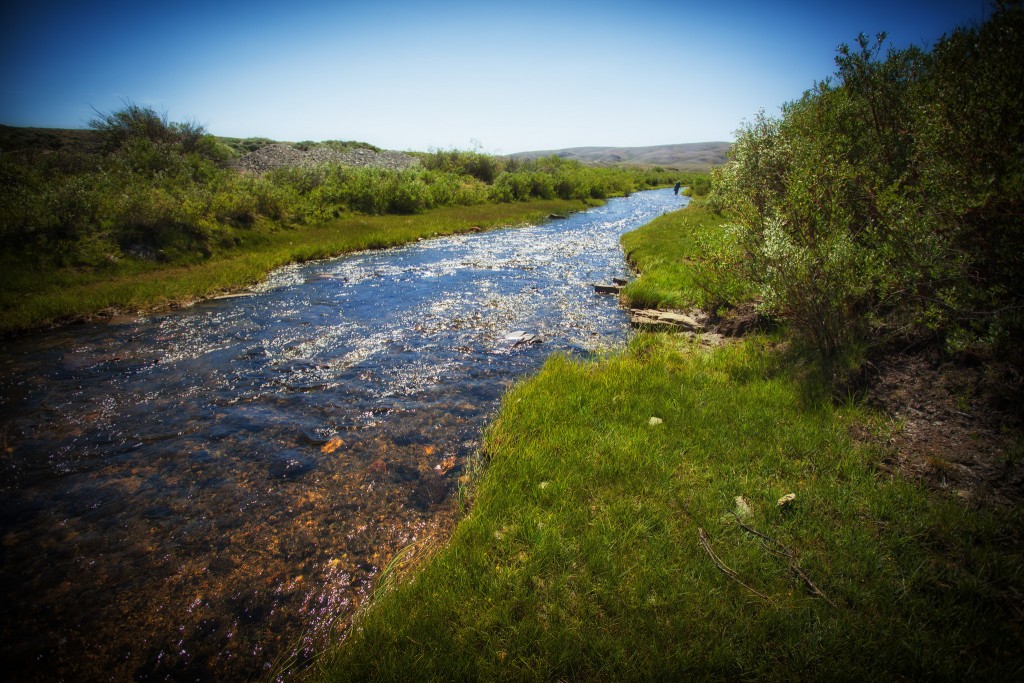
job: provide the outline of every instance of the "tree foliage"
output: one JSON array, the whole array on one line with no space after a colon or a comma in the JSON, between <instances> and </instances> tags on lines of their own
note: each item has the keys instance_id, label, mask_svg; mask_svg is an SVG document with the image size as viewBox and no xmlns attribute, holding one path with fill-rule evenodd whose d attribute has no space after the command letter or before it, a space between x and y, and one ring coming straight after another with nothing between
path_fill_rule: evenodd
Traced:
<instances>
[{"instance_id":1,"label":"tree foliage","mask_svg":"<svg viewBox=\"0 0 1024 683\"><path fill-rule=\"evenodd\" d=\"M982 26L961 28L941 38L930 52L913 47L904 50L886 49L885 33L871 39L861 34L854 46L839 46L834 78L816 84L799 99L784 106L780 118L761 114L740 129L730 164L715 172L711 204L729 208L736 217L747 277L755 284L767 311L792 321L794 329L832 367L851 350L898 336L918 339L927 334L954 350L966 348L1020 356L1024 326L1020 277L1024 270L1024 100L1024 14L1019 3L1000 5Z\"/></svg>"}]
</instances>

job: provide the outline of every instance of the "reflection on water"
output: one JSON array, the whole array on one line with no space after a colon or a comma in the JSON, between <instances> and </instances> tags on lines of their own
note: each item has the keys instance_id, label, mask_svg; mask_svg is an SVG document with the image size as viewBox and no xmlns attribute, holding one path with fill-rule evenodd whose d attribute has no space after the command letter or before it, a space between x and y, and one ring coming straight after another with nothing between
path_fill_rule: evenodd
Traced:
<instances>
[{"instance_id":1,"label":"reflection on water","mask_svg":"<svg viewBox=\"0 0 1024 683\"><path fill-rule=\"evenodd\" d=\"M0 664L16 678L35 680L209 680L258 676L290 656L307 656L364 595L367 585L399 548L449 529L455 514L454 494L484 422L509 384L554 351L581 353L623 341L628 323L613 298L595 297L589 284L625 274L617 236L680 204L670 191L653 191L611 201L607 206L544 225L426 241L402 248L283 268L246 297L210 301L184 311L118 324L79 327L7 342L0 351L0 522L4 616ZM505 337L520 329L539 334L544 344L516 344Z\"/></svg>"}]
</instances>

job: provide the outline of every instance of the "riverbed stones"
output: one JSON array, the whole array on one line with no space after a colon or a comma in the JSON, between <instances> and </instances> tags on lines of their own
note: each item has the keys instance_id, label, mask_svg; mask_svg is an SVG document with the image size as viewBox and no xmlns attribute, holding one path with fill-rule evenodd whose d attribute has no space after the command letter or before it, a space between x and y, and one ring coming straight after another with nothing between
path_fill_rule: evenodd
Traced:
<instances>
[{"instance_id":1,"label":"riverbed stones","mask_svg":"<svg viewBox=\"0 0 1024 683\"><path fill-rule=\"evenodd\" d=\"M424 511L435 505L439 504L447 498L449 491L448 482L439 476L432 474L428 474L420 478L409 497L409 502L417 509Z\"/></svg>"}]
</instances>

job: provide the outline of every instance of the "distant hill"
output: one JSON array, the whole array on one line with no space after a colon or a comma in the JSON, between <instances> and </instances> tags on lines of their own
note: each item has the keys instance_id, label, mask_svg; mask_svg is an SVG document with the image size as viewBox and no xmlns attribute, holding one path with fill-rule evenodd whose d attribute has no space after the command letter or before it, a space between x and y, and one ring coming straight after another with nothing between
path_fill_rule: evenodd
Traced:
<instances>
[{"instance_id":1,"label":"distant hill","mask_svg":"<svg viewBox=\"0 0 1024 683\"><path fill-rule=\"evenodd\" d=\"M578 160L584 163L606 165L625 164L672 167L688 171L705 171L708 167L723 164L731 143L718 141L714 142L672 144L644 147L581 147L551 150L519 152L507 156L524 159L555 155L559 157ZM92 152L99 150L101 139L95 131L88 129L62 129L14 127L0 124L0 153L22 150L72 150L82 152ZM264 138L237 139L221 137L220 140L241 155L266 146L275 141ZM364 143L342 143L354 147L361 146L382 151Z\"/></svg>"},{"instance_id":2,"label":"distant hill","mask_svg":"<svg viewBox=\"0 0 1024 683\"><path fill-rule=\"evenodd\" d=\"M671 166L684 170L705 170L710 166L724 164L731 143L717 141L713 142L673 144L643 147L581 147L552 150L522 152L509 155L514 158L527 159L555 155L562 158L573 159L586 163L597 164L626 164Z\"/></svg>"}]
</instances>

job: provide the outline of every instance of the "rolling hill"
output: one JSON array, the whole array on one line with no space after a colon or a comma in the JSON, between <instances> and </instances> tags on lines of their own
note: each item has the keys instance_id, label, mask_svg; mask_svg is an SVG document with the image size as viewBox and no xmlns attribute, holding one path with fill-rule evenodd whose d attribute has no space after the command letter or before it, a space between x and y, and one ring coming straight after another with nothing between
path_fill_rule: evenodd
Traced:
<instances>
[{"instance_id":1,"label":"rolling hill","mask_svg":"<svg viewBox=\"0 0 1024 683\"><path fill-rule=\"evenodd\" d=\"M684 170L706 170L710 166L720 165L726 162L726 155L731 145L729 142L716 141L711 142L672 144L643 147L579 147L554 150L533 151L521 152L509 155L514 158L528 159L554 155L593 164L627 164L671 166Z\"/></svg>"}]
</instances>

